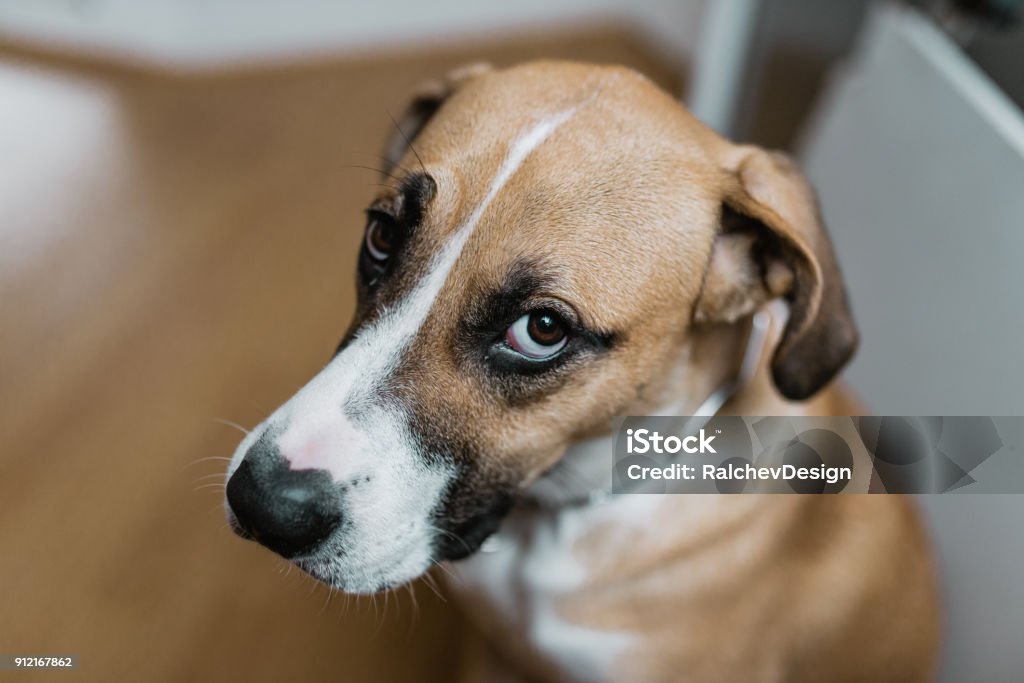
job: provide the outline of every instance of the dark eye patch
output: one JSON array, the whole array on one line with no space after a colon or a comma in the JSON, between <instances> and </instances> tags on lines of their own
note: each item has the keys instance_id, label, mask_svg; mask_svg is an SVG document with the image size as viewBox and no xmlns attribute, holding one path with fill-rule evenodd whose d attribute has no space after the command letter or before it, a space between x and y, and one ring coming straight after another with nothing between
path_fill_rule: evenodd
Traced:
<instances>
[{"instance_id":1,"label":"dark eye patch","mask_svg":"<svg viewBox=\"0 0 1024 683\"><path fill-rule=\"evenodd\" d=\"M404 180L401 186L400 193L402 198L401 207L401 216L402 222L409 226L420 226L427 207L436 194L437 188L436 183L431 176L425 173L414 173Z\"/></svg>"},{"instance_id":2,"label":"dark eye patch","mask_svg":"<svg viewBox=\"0 0 1024 683\"><path fill-rule=\"evenodd\" d=\"M367 244L369 236L364 232L358 263L360 296L365 298L371 288L379 284L394 267L393 263L402 253L405 246L422 222L427 206L436 194L436 183L427 173L413 173L404 179L394 195L375 201L367 210L367 231L371 231L376 239L370 243L377 247L378 255L373 254ZM378 257L386 241L388 249L386 258Z\"/></svg>"},{"instance_id":3,"label":"dark eye patch","mask_svg":"<svg viewBox=\"0 0 1024 683\"><path fill-rule=\"evenodd\" d=\"M457 347L461 355L480 368L489 384L511 402L515 403L553 391L567 379L571 369L612 348L619 337L614 332L589 329L581 320L578 312L563 301L548 294L557 290L557 277L536 264L522 261L512 265L500 285L475 300L466 312L457 339ZM532 312L548 310L558 314L568 329L568 342L562 351L549 360L531 360L510 348L505 341L506 330L519 318Z\"/></svg>"}]
</instances>

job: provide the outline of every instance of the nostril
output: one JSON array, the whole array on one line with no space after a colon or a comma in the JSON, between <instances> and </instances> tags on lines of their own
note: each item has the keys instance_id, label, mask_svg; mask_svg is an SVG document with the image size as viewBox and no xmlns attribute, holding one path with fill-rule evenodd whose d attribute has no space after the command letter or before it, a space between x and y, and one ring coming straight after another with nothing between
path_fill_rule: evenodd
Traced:
<instances>
[{"instance_id":1,"label":"nostril","mask_svg":"<svg viewBox=\"0 0 1024 683\"><path fill-rule=\"evenodd\" d=\"M341 523L340 503L329 474L321 470L292 471L282 462L249 461L247 455L229 481L227 487L227 500L241 528L263 545L283 556L289 558L315 550Z\"/></svg>"}]
</instances>

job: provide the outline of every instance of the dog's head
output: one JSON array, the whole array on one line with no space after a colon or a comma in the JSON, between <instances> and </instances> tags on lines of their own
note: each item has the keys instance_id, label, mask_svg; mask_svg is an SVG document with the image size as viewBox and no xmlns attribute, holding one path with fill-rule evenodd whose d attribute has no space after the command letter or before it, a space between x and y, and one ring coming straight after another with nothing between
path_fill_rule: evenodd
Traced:
<instances>
[{"instance_id":1,"label":"dog's head","mask_svg":"<svg viewBox=\"0 0 1024 683\"><path fill-rule=\"evenodd\" d=\"M785 158L755 148L735 146L717 136L644 78L626 69L549 62L496 71L483 67L468 68L424 88L413 100L388 151L395 181L372 201L358 261L358 307L337 354L320 373L241 442L232 460L227 493L232 524L330 585L353 592L375 592L415 578L437 561L467 556L494 530L523 487L548 470L573 441L607 427L610 416L648 411L679 387L668 386L704 372L681 351L701 329L738 323L772 298L788 299L790 316L770 365L776 386L787 399L804 400L829 381L850 356L857 341L838 271L809 186Z\"/></svg>"}]
</instances>

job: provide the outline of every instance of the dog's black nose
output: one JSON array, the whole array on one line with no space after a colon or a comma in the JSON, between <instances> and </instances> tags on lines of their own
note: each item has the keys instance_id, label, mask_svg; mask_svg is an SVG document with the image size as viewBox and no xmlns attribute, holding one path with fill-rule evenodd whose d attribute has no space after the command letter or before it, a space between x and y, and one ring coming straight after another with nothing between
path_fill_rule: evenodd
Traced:
<instances>
[{"instance_id":1,"label":"dog's black nose","mask_svg":"<svg viewBox=\"0 0 1024 683\"><path fill-rule=\"evenodd\" d=\"M340 499L328 472L321 470L291 470L278 454L265 448L262 441L251 448L227 484L226 493L229 504L243 530L265 546L286 558L311 552L341 524Z\"/></svg>"}]
</instances>

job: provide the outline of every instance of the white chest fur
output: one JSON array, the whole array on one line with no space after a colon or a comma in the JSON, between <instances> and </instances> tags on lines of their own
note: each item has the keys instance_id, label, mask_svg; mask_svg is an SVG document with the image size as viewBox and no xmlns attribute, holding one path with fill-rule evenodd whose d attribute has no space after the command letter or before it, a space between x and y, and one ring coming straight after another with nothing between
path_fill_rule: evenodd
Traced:
<instances>
[{"instance_id":1,"label":"white chest fur","mask_svg":"<svg viewBox=\"0 0 1024 683\"><path fill-rule=\"evenodd\" d=\"M543 661L544 668L557 667L563 680L596 681L609 680L613 663L632 641L629 634L598 630L570 622L558 613L558 601L586 589L587 570L573 555L573 544L597 521L593 518L606 512L582 508L554 512L531 510L513 513L505 522L491 552L482 552L454 566L457 579L453 588L470 602L471 617L511 658L532 657Z\"/></svg>"}]
</instances>

